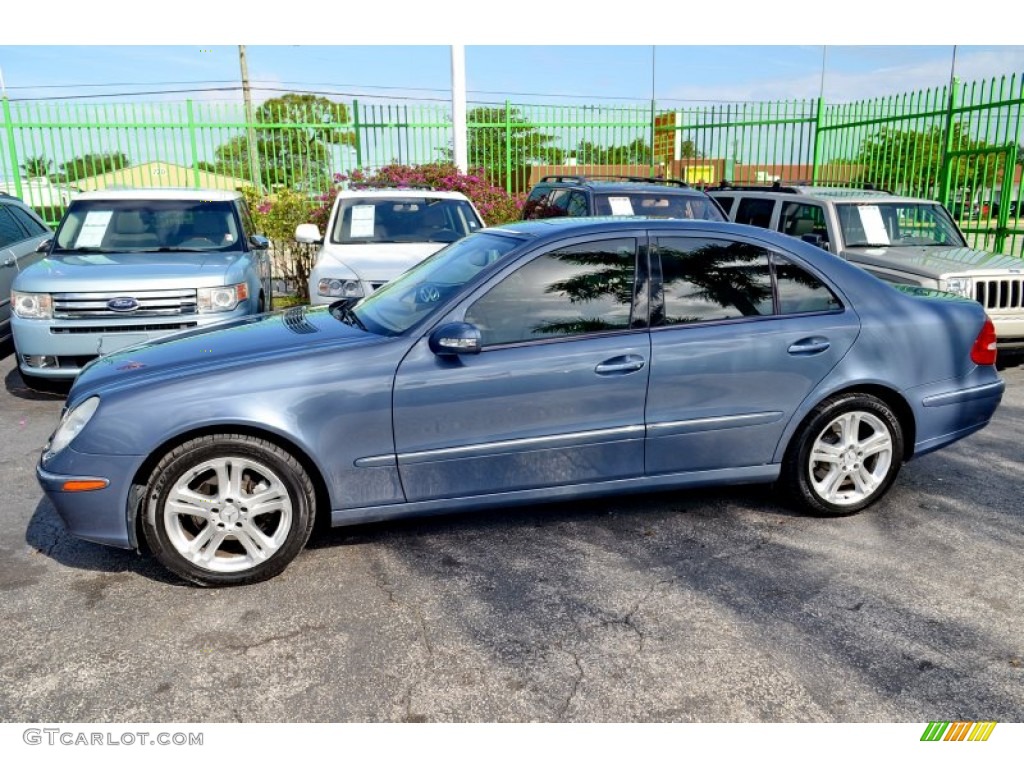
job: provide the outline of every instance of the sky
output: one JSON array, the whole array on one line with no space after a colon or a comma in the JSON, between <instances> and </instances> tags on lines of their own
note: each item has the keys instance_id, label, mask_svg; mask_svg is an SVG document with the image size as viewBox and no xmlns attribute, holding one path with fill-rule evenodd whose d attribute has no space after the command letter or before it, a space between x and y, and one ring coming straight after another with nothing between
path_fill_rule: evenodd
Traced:
<instances>
[{"instance_id":1,"label":"sky","mask_svg":"<svg viewBox=\"0 0 1024 768\"><path fill-rule=\"evenodd\" d=\"M829 104L944 86L953 71L965 81L1024 72L1024 48L1014 23L1001 32L994 20L1017 16L1012 4L988 3L984 15L958 10L954 21L944 21L936 9L929 13L875 0L864 0L834 19L838 4L816 4L793 14L766 14L764 3L733 2L726 17L720 5L647 0L636 17L628 16L628 5L605 0L588 15L578 1L559 10L547 6L468 1L367 3L307 0L293 16L285 14L286 5L215 5L186 0L170 5L129 6L104 0L47 3L48 16L62 23L41 24L29 3L5 8L4 15L14 14L0 29L0 66L9 99L178 100L239 101L238 43L245 43L257 102L289 90L316 90L337 99L449 101L451 89L451 44L464 44L468 95L471 102L649 104L651 98L669 107L695 103L801 99L822 95Z\"/></svg>"}]
</instances>

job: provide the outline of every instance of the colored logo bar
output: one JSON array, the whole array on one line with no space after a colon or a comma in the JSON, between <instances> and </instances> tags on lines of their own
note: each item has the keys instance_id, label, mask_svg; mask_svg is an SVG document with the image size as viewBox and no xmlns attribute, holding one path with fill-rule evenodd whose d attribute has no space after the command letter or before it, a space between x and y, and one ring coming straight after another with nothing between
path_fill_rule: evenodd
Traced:
<instances>
[{"instance_id":1,"label":"colored logo bar","mask_svg":"<svg viewBox=\"0 0 1024 768\"><path fill-rule=\"evenodd\" d=\"M993 721L983 721L979 722L967 721L950 722L946 721L933 721L928 724L920 740L925 741L987 741L997 723Z\"/></svg>"}]
</instances>

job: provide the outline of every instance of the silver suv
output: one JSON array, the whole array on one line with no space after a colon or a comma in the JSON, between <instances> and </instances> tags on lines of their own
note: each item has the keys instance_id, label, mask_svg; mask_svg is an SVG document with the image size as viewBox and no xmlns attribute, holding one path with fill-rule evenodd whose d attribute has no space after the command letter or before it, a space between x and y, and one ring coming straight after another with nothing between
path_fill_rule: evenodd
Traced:
<instances>
[{"instance_id":1,"label":"silver suv","mask_svg":"<svg viewBox=\"0 0 1024 768\"><path fill-rule=\"evenodd\" d=\"M94 358L165 335L269 310L272 298L269 240L257 235L242 196L236 192L204 190L140 189L85 193L72 200L52 240L46 242L46 258L19 273L13 284L11 324L20 371L26 384L36 388L51 380L72 379Z\"/></svg>"},{"instance_id":2,"label":"silver suv","mask_svg":"<svg viewBox=\"0 0 1024 768\"><path fill-rule=\"evenodd\" d=\"M982 304L995 324L999 350L1024 350L1024 259L971 249L949 213L940 203L918 198L903 197L876 190L803 186L737 187L726 185L708 192L720 203L731 221L776 230L822 247L888 282L935 289L975 299Z\"/></svg>"}]
</instances>

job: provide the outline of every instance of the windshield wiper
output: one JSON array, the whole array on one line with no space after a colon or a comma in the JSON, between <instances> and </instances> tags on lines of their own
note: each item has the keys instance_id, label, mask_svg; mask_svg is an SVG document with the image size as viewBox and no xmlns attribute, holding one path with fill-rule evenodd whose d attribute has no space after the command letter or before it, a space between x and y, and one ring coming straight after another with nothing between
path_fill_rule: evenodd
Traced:
<instances>
[{"instance_id":1,"label":"windshield wiper","mask_svg":"<svg viewBox=\"0 0 1024 768\"><path fill-rule=\"evenodd\" d=\"M104 253L108 251L98 246L94 247L58 248L54 248L54 253L72 253L70 254L79 253Z\"/></svg>"},{"instance_id":2,"label":"windshield wiper","mask_svg":"<svg viewBox=\"0 0 1024 768\"><path fill-rule=\"evenodd\" d=\"M893 244L889 243L882 243L860 242L856 242L852 243L847 243L845 247L863 247L880 248L889 247Z\"/></svg>"}]
</instances>

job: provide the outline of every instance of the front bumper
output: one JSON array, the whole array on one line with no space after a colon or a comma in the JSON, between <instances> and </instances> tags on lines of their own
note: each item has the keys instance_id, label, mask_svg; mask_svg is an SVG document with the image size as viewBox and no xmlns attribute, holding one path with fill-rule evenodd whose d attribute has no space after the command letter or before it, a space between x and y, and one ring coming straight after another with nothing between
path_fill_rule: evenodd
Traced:
<instances>
[{"instance_id":1,"label":"front bumper","mask_svg":"<svg viewBox=\"0 0 1024 768\"><path fill-rule=\"evenodd\" d=\"M175 316L170 318L107 319L85 320L30 320L12 316L11 323L19 368L23 373L40 378L67 380L75 378L87 364L98 357L182 331L209 326L251 314L247 300L230 312L212 314Z\"/></svg>"},{"instance_id":2,"label":"front bumper","mask_svg":"<svg viewBox=\"0 0 1024 768\"><path fill-rule=\"evenodd\" d=\"M69 447L53 458L44 467L41 460L36 469L37 481L72 535L93 542L126 549L136 548L138 543L134 534L134 510L128 508L132 479L143 458L135 456L101 456L76 453ZM89 491L64 491L67 481L104 480L107 484L103 489Z\"/></svg>"}]
</instances>

